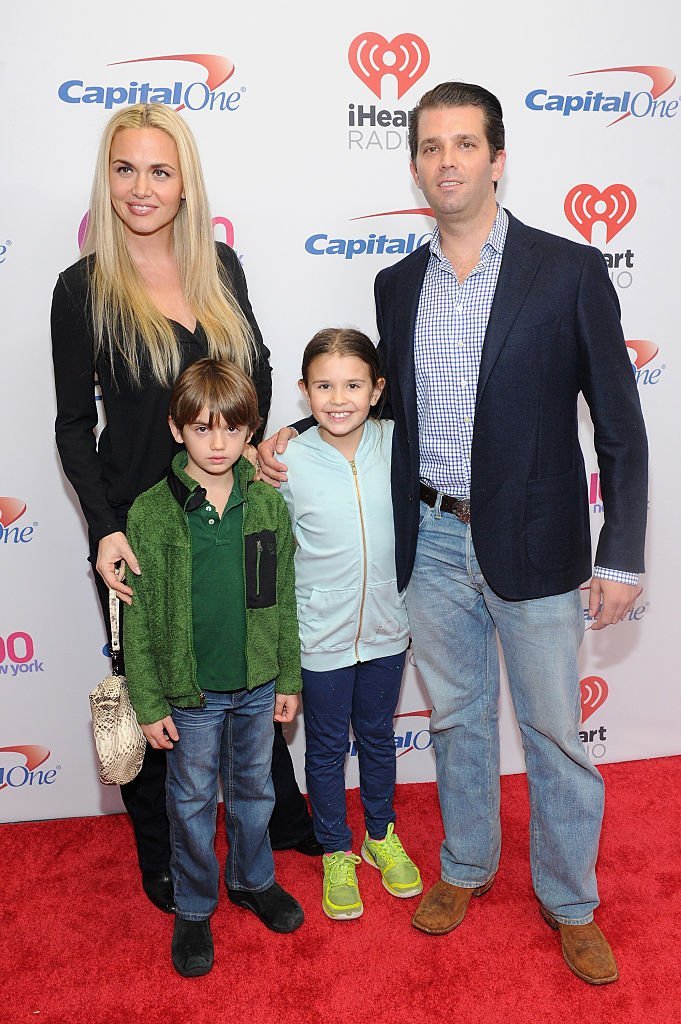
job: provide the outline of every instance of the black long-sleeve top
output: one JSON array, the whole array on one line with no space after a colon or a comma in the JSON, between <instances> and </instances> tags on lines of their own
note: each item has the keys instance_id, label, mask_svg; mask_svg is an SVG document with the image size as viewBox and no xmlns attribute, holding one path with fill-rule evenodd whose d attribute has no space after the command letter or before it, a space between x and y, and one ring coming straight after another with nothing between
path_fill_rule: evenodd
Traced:
<instances>
[{"instance_id":1,"label":"black long-sleeve top","mask_svg":"<svg viewBox=\"0 0 681 1024\"><path fill-rule=\"evenodd\" d=\"M54 291L51 314L52 344L57 404L56 442L64 471L76 492L94 542L109 534L124 529L127 513L135 498L162 478L179 448L171 436L167 421L171 388L163 387L153 379L149 366L142 365L139 384L133 382L122 357L116 355L112 366L106 353L94 354L94 337L88 292L92 257L85 257L60 274ZM256 352L253 375L262 425L254 437L257 444L264 430L271 399L271 371L268 354L250 304L244 272L234 250L222 243L216 243L217 252L236 298L254 333ZM182 370L207 354L207 339L199 323L194 334L175 321L171 322L182 345ZM107 422L96 444L94 432L98 420L95 390L95 376L99 381Z\"/></svg>"}]
</instances>

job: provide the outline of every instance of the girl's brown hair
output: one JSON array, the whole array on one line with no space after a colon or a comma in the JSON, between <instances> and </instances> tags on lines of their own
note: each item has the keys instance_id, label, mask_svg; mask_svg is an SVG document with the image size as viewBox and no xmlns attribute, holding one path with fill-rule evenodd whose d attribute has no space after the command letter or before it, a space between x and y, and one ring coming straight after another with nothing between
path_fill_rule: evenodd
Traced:
<instances>
[{"instance_id":1,"label":"girl's brown hair","mask_svg":"<svg viewBox=\"0 0 681 1024\"><path fill-rule=\"evenodd\" d=\"M260 424L256 391L251 379L235 364L205 357L188 367L177 380L171 396L169 414L178 430L197 421L205 408L209 412L208 424L211 428L222 419L229 427L246 427L251 431L255 431Z\"/></svg>"},{"instance_id":2,"label":"girl's brown hair","mask_svg":"<svg viewBox=\"0 0 681 1024\"><path fill-rule=\"evenodd\" d=\"M306 387L308 386L308 377L310 364L318 356L332 354L357 357L363 361L369 369L372 385L375 388L382 377L380 361L376 347L366 335L356 329L348 328L328 328L317 332L305 348L302 361L301 377ZM382 403L380 401L371 411L371 415L377 415Z\"/></svg>"}]
</instances>

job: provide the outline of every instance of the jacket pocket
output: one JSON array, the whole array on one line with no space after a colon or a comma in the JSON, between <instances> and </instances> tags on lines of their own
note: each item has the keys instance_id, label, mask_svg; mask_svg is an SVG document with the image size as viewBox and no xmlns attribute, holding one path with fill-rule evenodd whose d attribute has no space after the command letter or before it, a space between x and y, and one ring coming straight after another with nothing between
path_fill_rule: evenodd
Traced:
<instances>
[{"instance_id":1,"label":"jacket pocket","mask_svg":"<svg viewBox=\"0 0 681 1024\"><path fill-rule=\"evenodd\" d=\"M407 613L403 594L399 594L395 580L370 586L367 590L361 639L368 643L393 642L408 635Z\"/></svg>"},{"instance_id":2,"label":"jacket pocket","mask_svg":"<svg viewBox=\"0 0 681 1024\"><path fill-rule=\"evenodd\" d=\"M551 341L559 334L561 322L560 317L552 317L536 325L526 328L529 338L534 341Z\"/></svg>"},{"instance_id":3,"label":"jacket pocket","mask_svg":"<svg viewBox=\"0 0 681 1024\"><path fill-rule=\"evenodd\" d=\"M270 607L276 604L276 587L277 565L276 536L273 531L266 530L245 536L246 608L261 608Z\"/></svg>"},{"instance_id":4,"label":"jacket pocket","mask_svg":"<svg viewBox=\"0 0 681 1024\"><path fill-rule=\"evenodd\" d=\"M539 571L558 571L566 569L583 556L586 540L583 527L584 515L584 502L581 488L585 485L582 467L573 472L543 479L529 481L527 485L527 551L530 563Z\"/></svg>"},{"instance_id":5,"label":"jacket pocket","mask_svg":"<svg viewBox=\"0 0 681 1024\"><path fill-rule=\"evenodd\" d=\"M298 614L301 642L304 653L309 654L332 651L343 650L351 646L354 642L359 619L360 595L358 588L325 591L312 588L307 600L299 601Z\"/></svg>"}]
</instances>

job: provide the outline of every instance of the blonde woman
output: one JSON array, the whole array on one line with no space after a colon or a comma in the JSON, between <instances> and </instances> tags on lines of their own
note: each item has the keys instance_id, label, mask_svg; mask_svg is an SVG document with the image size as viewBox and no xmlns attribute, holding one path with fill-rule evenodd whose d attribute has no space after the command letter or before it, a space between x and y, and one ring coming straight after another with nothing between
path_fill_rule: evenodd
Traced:
<instances>
[{"instance_id":1,"label":"blonde woman","mask_svg":"<svg viewBox=\"0 0 681 1024\"><path fill-rule=\"evenodd\" d=\"M99 147L82 258L59 276L52 302L52 340L57 402L56 440L64 471L75 489L89 528L90 550L100 600L108 622L108 587L116 589L122 602L131 603L132 589L114 574L117 564L136 574L141 569L125 535L127 514L135 498L164 476L177 449L167 425L168 407L173 384L185 367L206 356L231 360L251 375L255 385L262 424L266 421L272 392L269 356L253 314L241 265L232 248L214 241L204 181L195 141L183 118L166 106L139 104L116 113L107 124ZM144 891L154 904L168 913L175 910L169 868L170 850L165 802L165 751L148 749L139 778L122 788L122 798L133 822ZM296 785L291 762L280 729L275 736L273 771L277 804L273 818L273 846L317 853L307 806ZM99 381L107 424L96 444L95 378Z\"/></svg>"}]
</instances>

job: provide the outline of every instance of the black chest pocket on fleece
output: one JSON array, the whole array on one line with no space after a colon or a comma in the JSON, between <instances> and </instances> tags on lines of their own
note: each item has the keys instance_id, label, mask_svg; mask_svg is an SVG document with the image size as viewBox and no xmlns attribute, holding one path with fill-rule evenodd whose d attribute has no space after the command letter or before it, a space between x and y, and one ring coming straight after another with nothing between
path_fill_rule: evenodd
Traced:
<instances>
[{"instance_id":1,"label":"black chest pocket on fleece","mask_svg":"<svg viewBox=\"0 0 681 1024\"><path fill-rule=\"evenodd\" d=\"M276 605L276 575L277 565L276 536L273 531L266 530L245 536L246 604L247 608L262 608Z\"/></svg>"}]
</instances>

